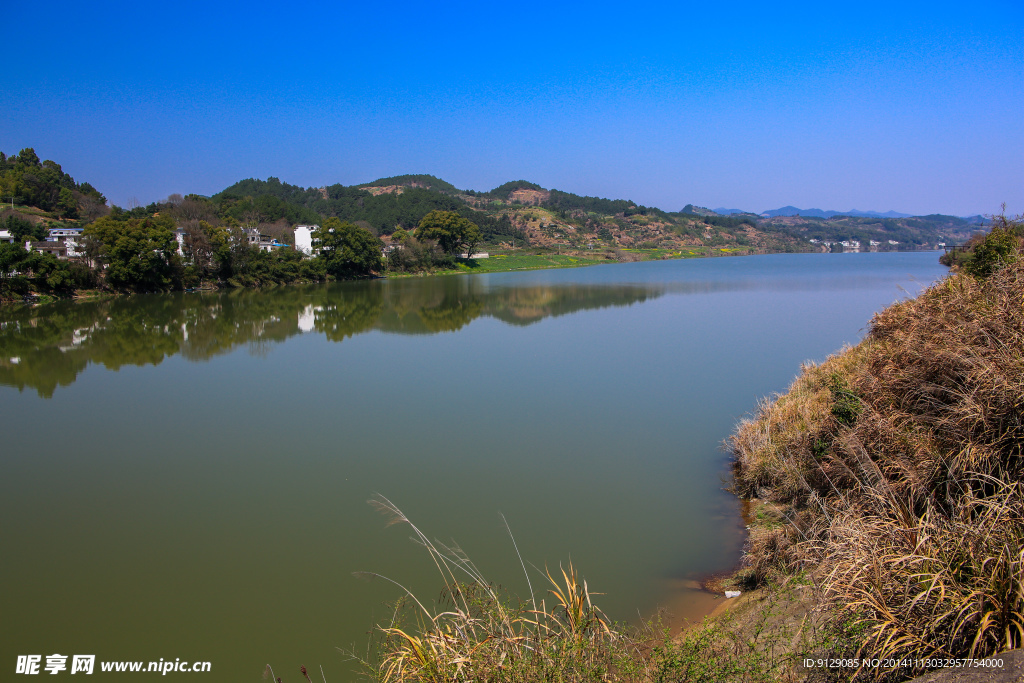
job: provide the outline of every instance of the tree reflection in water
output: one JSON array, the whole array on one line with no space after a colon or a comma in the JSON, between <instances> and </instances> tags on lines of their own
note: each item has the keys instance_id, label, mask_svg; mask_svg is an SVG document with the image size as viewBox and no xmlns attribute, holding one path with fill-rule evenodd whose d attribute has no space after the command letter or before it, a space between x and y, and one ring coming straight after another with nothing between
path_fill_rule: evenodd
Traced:
<instances>
[{"instance_id":1,"label":"tree reflection in water","mask_svg":"<svg viewBox=\"0 0 1024 683\"><path fill-rule=\"evenodd\" d=\"M19 306L0 309L0 385L35 389L41 397L50 398L59 386L69 386L90 363L115 371L126 365L156 365L177 353L191 361L204 361L246 345L251 352L262 356L271 345L303 333L319 333L335 343L371 330L397 334L433 334L459 330L478 317L489 316L512 325L529 325L547 317L612 306L626 306L665 294L665 287L651 285L557 284L491 287L482 279L448 277L385 281L355 282L193 294L140 295L95 302L62 302L35 307Z\"/></svg>"}]
</instances>

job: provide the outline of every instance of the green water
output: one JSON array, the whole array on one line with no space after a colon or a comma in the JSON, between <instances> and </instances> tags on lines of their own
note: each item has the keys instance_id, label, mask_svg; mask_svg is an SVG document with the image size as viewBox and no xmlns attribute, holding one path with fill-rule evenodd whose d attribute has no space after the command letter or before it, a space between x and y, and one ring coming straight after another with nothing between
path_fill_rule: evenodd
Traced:
<instances>
[{"instance_id":1,"label":"green water","mask_svg":"<svg viewBox=\"0 0 1024 683\"><path fill-rule=\"evenodd\" d=\"M401 595L393 585L353 578L354 571L379 571L432 600L442 587L427 556L365 502L377 492L393 500L430 536L458 542L488 577L523 595L527 586L499 512L505 515L526 560L541 568L572 559L613 619L632 620L670 599L684 580L734 565L743 540L737 502L721 489L729 464L719 444L762 395L785 389L805 359L819 359L861 337L872 313L944 275L935 253L792 255L639 263L566 270L380 281L266 291L140 296L101 302L0 310L0 670L12 675L19 654L93 654L102 660L209 660L213 673L191 677L220 681L257 681L268 661L285 681L298 680L298 665L323 669L332 683L353 678L339 647L364 647L370 627L390 616L384 603ZM133 680L132 675L96 672L98 679Z\"/></svg>"}]
</instances>

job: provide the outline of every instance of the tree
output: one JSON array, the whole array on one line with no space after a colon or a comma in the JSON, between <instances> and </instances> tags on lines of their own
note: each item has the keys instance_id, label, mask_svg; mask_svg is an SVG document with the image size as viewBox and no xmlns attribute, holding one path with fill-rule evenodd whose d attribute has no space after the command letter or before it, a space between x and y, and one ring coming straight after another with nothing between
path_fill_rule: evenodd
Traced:
<instances>
[{"instance_id":1,"label":"tree","mask_svg":"<svg viewBox=\"0 0 1024 683\"><path fill-rule=\"evenodd\" d=\"M78 217L78 201L71 190L63 186L59 191L57 206L63 217L73 219Z\"/></svg>"},{"instance_id":2,"label":"tree","mask_svg":"<svg viewBox=\"0 0 1024 683\"><path fill-rule=\"evenodd\" d=\"M182 250L187 262L194 266L200 279L211 272L218 253L222 258L226 252L217 250L223 249L228 242L227 237L222 229L211 226L208 222L201 220L190 220L178 224L183 231Z\"/></svg>"},{"instance_id":3,"label":"tree","mask_svg":"<svg viewBox=\"0 0 1024 683\"><path fill-rule=\"evenodd\" d=\"M254 259L259 252L259 248L250 243L248 229L238 226L234 226L224 231L223 235L226 239L225 243L217 250L222 277L227 278L240 275L248 275L250 268Z\"/></svg>"},{"instance_id":4,"label":"tree","mask_svg":"<svg viewBox=\"0 0 1024 683\"><path fill-rule=\"evenodd\" d=\"M42 225L37 223L33 223L23 218L19 214L9 211L5 211L0 217L0 229L6 229L17 243L23 243L27 240L34 240L36 241L45 240L48 234L46 228Z\"/></svg>"},{"instance_id":5,"label":"tree","mask_svg":"<svg viewBox=\"0 0 1024 683\"><path fill-rule=\"evenodd\" d=\"M415 238L419 240L429 239L436 240L441 247L446 253L454 255L459 253L464 248L472 249L479 243L482 237L477 225L453 211L443 211L435 210L424 216L414 234Z\"/></svg>"},{"instance_id":6,"label":"tree","mask_svg":"<svg viewBox=\"0 0 1024 683\"><path fill-rule=\"evenodd\" d=\"M35 167L40 165L40 160L37 154L35 153L34 148L25 148L18 154L18 163L26 166Z\"/></svg>"},{"instance_id":7,"label":"tree","mask_svg":"<svg viewBox=\"0 0 1024 683\"><path fill-rule=\"evenodd\" d=\"M20 244L10 243L0 243L0 296L21 295L30 292L30 283L38 290L65 296L72 294L78 286L87 286L92 279L89 269L82 264L59 260L56 256L45 252L25 250Z\"/></svg>"},{"instance_id":8,"label":"tree","mask_svg":"<svg viewBox=\"0 0 1024 683\"><path fill-rule=\"evenodd\" d=\"M180 224L187 221L205 221L209 223L215 222L217 218L217 213L216 208L211 201L193 194L190 194L179 201L174 207L172 213Z\"/></svg>"},{"instance_id":9,"label":"tree","mask_svg":"<svg viewBox=\"0 0 1024 683\"><path fill-rule=\"evenodd\" d=\"M98 197L92 194L85 194L80 202L79 215L87 221L92 221L106 214L108 211L104 201L102 201L102 194Z\"/></svg>"},{"instance_id":10,"label":"tree","mask_svg":"<svg viewBox=\"0 0 1024 683\"><path fill-rule=\"evenodd\" d=\"M88 182L84 182L79 185L79 191L83 194L91 197L97 201L102 205L106 205L106 198Z\"/></svg>"},{"instance_id":11,"label":"tree","mask_svg":"<svg viewBox=\"0 0 1024 683\"><path fill-rule=\"evenodd\" d=\"M0 242L0 296L6 296L12 294L25 294L28 290L28 280L22 275L14 275L14 273L22 270L21 265L29 255L22 245L16 243Z\"/></svg>"},{"instance_id":12,"label":"tree","mask_svg":"<svg viewBox=\"0 0 1024 683\"><path fill-rule=\"evenodd\" d=\"M365 229L333 217L326 220L321 227L313 232L314 247L319 250L317 258L323 261L327 272L337 278L366 277L372 273L383 269L382 244L380 240Z\"/></svg>"},{"instance_id":13,"label":"tree","mask_svg":"<svg viewBox=\"0 0 1024 683\"><path fill-rule=\"evenodd\" d=\"M22 268L33 273L33 280L36 287L44 291L49 291L66 296L73 293L78 282L67 261L62 261L52 254L39 251L31 251L22 263Z\"/></svg>"},{"instance_id":14,"label":"tree","mask_svg":"<svg viewBox=\"0 0 1024 683\"><path fill-rule=\"evenodd\" d=\"M132 219L121 221L108 216L99 219L84 229L88 253L106 267L105 273L107 283L115 288L148 291L172 288L174 272L181 263L178 256L173 220L166 216Z\"/></svg>"},{"instance_id":15,"label":"tree","mask_svg":"<svg viewBox=\"0 0 1024 683\"><path fill-rule=\"evenodd\" d=\"M972 257L964 263L963 268L967 273L979 278L985 278L1004 266L1014 262L1019 258L1021 236L1024 232L1024 224L1020 220L1008 219L1004 213L998 216L993 216L994 224L991 230L981 243L974 248Z\"/></svg>"},{"instance_id":16,"label":"tree","mask_svg":"<svg viewBox=\"0 0 1024 683\"><path fill-rule=\"evenodd\" d=\"M455 268L455 262L453 258L442 251L436 241L431 240L421 241L407 235L397 248L390 250L387 256L387 266L389 270L403 272L429 271L435 268Z\"/></svg>"},{"instance_id":17,"label":"tree","mask_svg":"<svg viewBox=\"0 0 1024 683\"><path fill-rule=\"evenodd\" d=\"M467 257L471 259L482 238L482 236L477 226L470 224L472 225L471 229L467 231L464 241Z\"/></svg>"}]
</instances>

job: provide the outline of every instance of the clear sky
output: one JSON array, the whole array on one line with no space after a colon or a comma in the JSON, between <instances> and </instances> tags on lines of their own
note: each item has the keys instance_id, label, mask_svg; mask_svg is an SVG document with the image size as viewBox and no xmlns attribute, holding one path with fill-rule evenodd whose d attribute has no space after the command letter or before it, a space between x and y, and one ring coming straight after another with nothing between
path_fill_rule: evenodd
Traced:
<instances>
[{"instance_id":1,"label":"clear sky","mask_svg":"<svg viewBox=\"0 0 1024 683\"><path fill-rule=\"evenodd\" d=\"M548 187L677 210L687 204L761 211L790 204L803 208L965 214L1024 211L1024 0L957 2L670 3L626 2L345 2L208 2L3 3L5 96L0 113L0 149L9 154L29 145L123 206L132 196L145 204L174 192L212 194L242 178L275 176L297 185L354 184L403 173L431 173L462 188L484 190L521 177Z\"/></svg>"}]
</instances>

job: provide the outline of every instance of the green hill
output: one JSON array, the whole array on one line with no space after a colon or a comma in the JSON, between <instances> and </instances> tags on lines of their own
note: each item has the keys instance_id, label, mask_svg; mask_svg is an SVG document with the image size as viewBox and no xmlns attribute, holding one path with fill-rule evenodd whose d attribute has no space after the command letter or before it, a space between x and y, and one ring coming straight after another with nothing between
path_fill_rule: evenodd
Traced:
<instances>
[{"instance_id":1,"label":"green hill","mask_svg":"<svg viewBox=\"0 0 1024 683\"><path fill-rule=\"evenodd\" d=\"M420 188L437 191L447 194L456 194L460 192L455 186L432 175L422 174L413 174L382 178L370 183L354 186L360 188L398 186Z\"/></svg>"},{"instance_id":2,"label":"green hill","mask_svg":"<svg viewBox=\"0 0 1024 683\"><path fill-rule=\"evenodd\" d=\"M243 180L213 196L211 200L219 216L240 222L255 218L262 222L313 223L331 216L365 225L377 234L386 236L398 229L415 229L422 217L434 210L455 211L480 226L486 246L505 242L569 250L652 248L679 250L710 247L746 253L781 251L810 251L815 248L808 241L774 228L763 229L750 217L729 218L713 215L671 214L660 209L639 205L630 200L583 196L555 189L549 190L527 180L509 181L487 192L458 191L453 184L429 175L401 175L351 186L338 184L319 188L304 188L283 183L277 178Z\"/></svg>"},{"instance_id":3,"label":"green hill","mask_svg":"<svg viewBox=\"0 0 1024 683\"><path fill-rule=\"evenodd\" d=\"M105 212L106 198L88 182L79 183L62 169L61 165L51 160L41 161L33 148L26 148L16 155L8 156L0 151L0 199L9 207L27 209L24 214L45 218L74 220L95 218Z\"/></svg>"}]
</instances>

